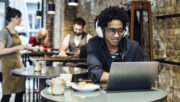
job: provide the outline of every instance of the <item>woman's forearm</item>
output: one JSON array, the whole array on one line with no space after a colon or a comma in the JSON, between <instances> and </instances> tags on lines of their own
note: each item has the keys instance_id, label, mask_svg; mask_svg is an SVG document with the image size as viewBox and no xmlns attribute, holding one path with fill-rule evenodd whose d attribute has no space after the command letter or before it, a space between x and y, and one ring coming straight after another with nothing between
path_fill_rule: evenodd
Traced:
<instances>
[{"instance_id":1,"label":"woman's forearm","mask_svg":"<svg viewBox=\"0 0 180 102\"><path fill-rule=\"evenodd\" d=\"M23 50L25 47L22 45L18 45L18 46L7 48L1 48L0 51L0 55L4 55L12 53L18 50Z\"/></svg>"}]
</instances>

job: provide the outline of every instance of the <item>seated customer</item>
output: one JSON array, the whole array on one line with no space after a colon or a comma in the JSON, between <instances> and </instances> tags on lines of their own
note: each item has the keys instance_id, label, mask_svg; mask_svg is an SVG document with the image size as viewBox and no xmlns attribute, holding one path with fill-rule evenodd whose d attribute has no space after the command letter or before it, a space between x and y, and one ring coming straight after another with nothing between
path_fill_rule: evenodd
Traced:
<instances>
[{"instance_id":1,"label":"seated customer","mask_svg":"<svg viewBox=\"0 0 180 102\"><path fill-rule=\"evenodd\" d=\"M66 36L63 41L63 43L60 49L59 50L60 53L58 54L61 56L67 56L66 53L69 48L69 52L73 52L71 53L76 57L84 57L86 58L87 54L87 45L88 41L92 36L83 31L84 27L86 23L82 18L79 17L74 20L74 25L73 27L74 31ZM80 56L80 52L81 52L81 56Z\"/></svg>"},{"instance_id":2,"label":"seated customer","mask_svg":"<svg viewBox=\"0 0 180 102\"><path fill-rule=\"evenodd\" d=\"M46 51L48 47L48 30L44 28L41 28L38 33L37 35L33 36L31 36L29 40L29 44L32 44L32 46L43 46L45 49Z\"/></svg>"},{"instance_id":3,"label":"seated customer","mask_svg":"<svg viewBox=\"0 0 180 102\"><path fill-rule=\"evenodd\" d=\"M126 27L128 24L128 19L126 11L122 8L116 7L109 7L104 10L97 16L95 21L96 29L98 36L94 37L93 38L89 40L87 52L88 53L87 58L87 63L88 69L91 79L95 82L107 82L109 75L110 67L112 62L120 62L139 61L143 61L144 59L143 54L139 45L137 42L126 38L125 36L127 32Z\"/></svg>"}]
</instances>

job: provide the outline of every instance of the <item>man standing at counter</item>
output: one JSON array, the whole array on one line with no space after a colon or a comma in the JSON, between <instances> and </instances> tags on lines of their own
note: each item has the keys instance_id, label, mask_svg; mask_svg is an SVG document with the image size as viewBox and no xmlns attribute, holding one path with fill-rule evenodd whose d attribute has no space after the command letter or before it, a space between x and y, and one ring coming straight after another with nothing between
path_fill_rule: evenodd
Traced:
<instances>
[{"instance_id":1,"label":"man standing at counter","mask_svg":"<svg viewBox=\"0 0 180 102\"><path fill-rule=\"evenodd\" d=\"M88 53L87 57L88 71L92 80L95 82L107 82L109 75L110 67L112 62L124 62L139 61L143 61L144 59L141 49L138 43L125 37L128 31L127 28L128 22L128 18L127 13L124 8L114 7L109 7L104 10L96 17L95 21L97 36L89 40L88 47Z\"/></svg>"},{"instance_id":2,"label":"man standing at counter","mask_svg":"<svg viewBox=\"0 0 180 102\"><path fill-rule=\"evenodd\" d=\"M88 34L85 32L83 30L86 23L85 20L79 17L75 19L74 22L74 27L73 25L74 32L71 33L66 36L63 41L63 44L59 50L60 51L59 55L62 56L67 56L66 53L66 52L69 48L70 53L71 51L72 53L75 57L85 57L86 59L87 53L87 44L88 40L92 37L90 34Z\"/></svg>"}]
</instances>

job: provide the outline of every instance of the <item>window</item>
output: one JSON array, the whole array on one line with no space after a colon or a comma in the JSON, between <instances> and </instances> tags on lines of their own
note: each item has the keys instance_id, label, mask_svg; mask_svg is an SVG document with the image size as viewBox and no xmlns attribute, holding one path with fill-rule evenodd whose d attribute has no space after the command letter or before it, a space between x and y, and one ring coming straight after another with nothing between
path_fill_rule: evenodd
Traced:
<instances>
[{"instance_id":1,"label":"window","mask_svg":"<svg viewBox=\"0 0 180 102\"><path fill-rule=\"evenodd\" d=\"M28 17L30 29L29 34L29 36L35 35L41 27L41 19L37 19L36 16L37 6L37 2L28 2L26 3L27 5Z\"/></svg>"},{"instance_id":2,"label":"window","mask_svg":"<svg viewBox=\"0 0 180 102\"><path fill-rule=\"evenodd\" d=\"M5 3L4 2L0 2L0 29L2 29L5 25Z\"/></svg>"},{"instance_id":3,"label":"window","mask_svg":"<svg viewBox=\"0 0 180 102\"><path fill-rule=\"evenodd\" d=\"M37 33L41 27L41 21L43 20L39 19L36 19L36 14L38 1L39 2L41 7L41 1L43 0L9 0L9 5L11 7L16 8L21 11L22 15L22 19L23 19L20 26L15 28L19 28L16 30L20 33L23 33L28 40L30 36L37 34ZM1 14L0 14L0 19L2 19L4 17L6 16L1 16ZM2 9L3 11L1 4L0 6L0 12L1 12ZM2 24L4 24L0 22L0 27L1 25ZM7 1L8 1L8 0L4 0ZM25 4L27 5L24 5Z\"/></svg>"},{"instance_id":4,"label":"window","mask_svg":"<svg viewBox=\"0 0 180 102\"><path fill-rule=\"evenodd\" d=\"M30 29L32 29L32 14L28 14L29 22Z\"/></svg>"},{"instance_id":5,"label":"window","mask_svg":"<svg viewBox=\"0 0 180 102\"><path fill-rule=\"evenodd\" d=\"M35 29L40 29L41 25L41 19L36 19L35 22Z\"/></svg>"}]
</instances>

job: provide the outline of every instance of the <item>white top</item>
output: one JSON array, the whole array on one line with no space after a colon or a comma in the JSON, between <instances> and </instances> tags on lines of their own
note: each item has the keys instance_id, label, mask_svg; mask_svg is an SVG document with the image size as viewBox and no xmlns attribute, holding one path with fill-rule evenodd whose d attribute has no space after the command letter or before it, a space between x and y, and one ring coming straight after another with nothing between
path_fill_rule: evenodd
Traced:
<instances>
[{"instance_id":1,"label":"white top","mask_svg":"<svg viewBox=\"0 0 180 102\"><path fill-rule=\"evenodd\" d=\"M75 35L74 40L75 45L78 46L80 43L82 35L79 36ZM64 38L63 43L63 45L69 46L70 34L69 34ZM89 40L89 39L93 37L91 36L93 35L87 34L87 44Z\"/></svg>"}]
</instances>

